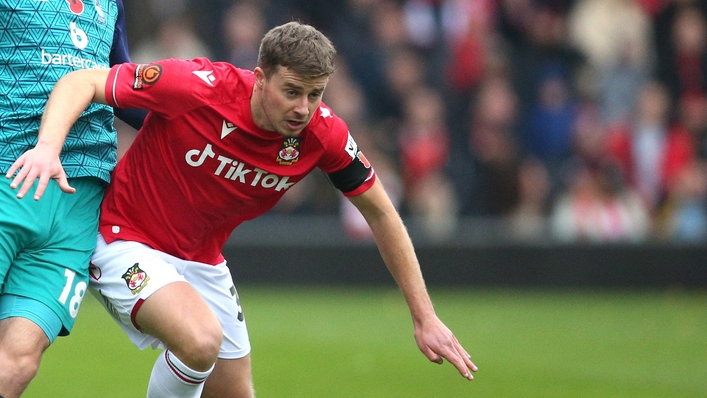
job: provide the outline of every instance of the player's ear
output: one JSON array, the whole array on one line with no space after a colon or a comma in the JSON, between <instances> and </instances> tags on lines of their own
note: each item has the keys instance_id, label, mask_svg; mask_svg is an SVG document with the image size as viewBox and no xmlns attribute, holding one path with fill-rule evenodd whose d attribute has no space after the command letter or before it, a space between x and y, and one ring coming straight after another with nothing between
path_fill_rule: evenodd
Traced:
<instances>
[{"instance_id":1,"label":"player's ear","mask_svg":"<svg viewBox=\"0 0 707 398\"><path fill-rule=\"evenodd\" d=\"M255 83L257 87L262 89L264 85L266 79L264 71L259 67L256 67L254 70L255 79Z\"/></svg>"}]
</instances>

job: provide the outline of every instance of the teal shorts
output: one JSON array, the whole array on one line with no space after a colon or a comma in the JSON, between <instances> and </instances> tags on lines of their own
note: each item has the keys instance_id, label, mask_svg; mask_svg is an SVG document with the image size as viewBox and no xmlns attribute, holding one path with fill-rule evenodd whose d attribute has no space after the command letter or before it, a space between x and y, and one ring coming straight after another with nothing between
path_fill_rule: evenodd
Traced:
<instances>
[{"instance_id":1,"label":"teal shorts","mask_svg":"<svg viewBox=\"0 0 707 398\"><path fill-rule=\"evenodd\" d=\"M0 304L5 306L0 319L15 316L28 318L41 326L51 341L58 335L68 335L72 328L88 284L88 266L96 244L99 212L106 184L97 178L89 177L70 179L69 184L77 189L75 194L63 193L56 182L52 179L40 201L33 200L34 187L22 200L16 198L17 191L10 188L10 180L0 176ZM48 319L38 322L37 317L49 317L49 312L39 309L48 307L61 322L61 327L56 332L55 320ZM14 301L12 306L1 302L9 300L8 295L30 299ZM40 303L31 304L33 300Z\"/></svg>"}]
</instances>

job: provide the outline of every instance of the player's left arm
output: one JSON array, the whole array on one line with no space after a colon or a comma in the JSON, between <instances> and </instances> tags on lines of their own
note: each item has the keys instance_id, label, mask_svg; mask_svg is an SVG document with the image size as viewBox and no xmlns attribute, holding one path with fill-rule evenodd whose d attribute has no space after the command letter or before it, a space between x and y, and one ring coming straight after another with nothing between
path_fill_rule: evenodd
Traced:
<instances>
[{"instance_id":1,"label":"player's left arm","mask_svg":"<svg viewBox=\"0 0 707 398\"><path fill-rule=\"evenodd\" d=\"M36 146L20 156L7 171L6 178L10 179L18 171L10 185L13 190L22 184L16 196L19 200L30 190L36 180L39 180L34 196L34 200L39 200L45 191L50 179L56 180L61 190L67 193L74 193L75 189L69 185L66 174L62 166L59 158L62 148L70 129L91 102L107 104L105 96L105 86L109 72L105 69L85 69L71 72L63 76L56 84L49 97L42 117Z\"/></svg>"},{"instance_id":2,"label":"player's left arm","mask_svg":"<svg viewBox=\"0 0 707 398\"><path fill-rule=\"evenodd\" d=\"M386 265L402 292L410 310L415 330L414 334L418 346L430 361L441 364L444 357L457 368L461 375L473 381L472 371L478 371L469 355L454 335L437 316L432 305L412 243L403 222L379 180L376 180L372 187L359 195L349 197L350 201L359 209L373 232L377 246Z\"/></svg>"}]
</instances>

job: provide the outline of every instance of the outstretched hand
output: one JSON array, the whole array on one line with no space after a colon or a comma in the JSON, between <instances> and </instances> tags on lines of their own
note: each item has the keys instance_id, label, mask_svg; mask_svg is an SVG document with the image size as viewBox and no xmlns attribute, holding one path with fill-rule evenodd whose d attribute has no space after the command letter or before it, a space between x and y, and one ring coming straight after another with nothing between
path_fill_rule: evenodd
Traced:
<instances>
[{"instance_id":1,"label":"outstretched hand","mask_svg":"<svg viewBox=\"0 0 707 398\"><path fill-rule=\"evenodd\" d=\"M479 369L471 360L467 351L463 348L454 335L436 316L433 320L415 326L415 337L417 344L420 349L430 361L440 364L442 364L445 359L454 365L462 376L469 380L473 380L472 371L475 372Z\"/></svg>"},{"instance_id":2,"label":"outstretched hand","mask_svg":"<svg viewBox=\"0 0 707 398\"><path fill-rule=\"evenodd\" d=\"M4 176L10 180L17 170L17 174L9 186L13 189L15 189L22 184L16 196L19 200L24 197L39 177L39 182L35 191L34 199L39 200L47 188L50 179L55 179L58 183L60 188L63 192L72 194L77 190L69 185L66 174L56 153L52 150L39 145L34 148L26 152L15 161Z\"/></svg>"}]
</instances>

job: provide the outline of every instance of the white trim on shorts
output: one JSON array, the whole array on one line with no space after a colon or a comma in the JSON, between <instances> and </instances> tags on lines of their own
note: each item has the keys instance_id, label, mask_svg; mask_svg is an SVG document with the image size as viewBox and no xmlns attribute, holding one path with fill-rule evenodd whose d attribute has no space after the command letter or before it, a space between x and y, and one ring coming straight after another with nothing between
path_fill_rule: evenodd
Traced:
<instances>
[{"instance_id":1,"label":"white trim on shorts","mask_svg":"<svg viewBox=\"0 0 707 398\"><path fill-rule=\"evenodd\" d=\"M89 286L91 290L136 346L141 350L150 346L154 349L165 348L164 344L156 337L140 332L134 323L134 314L142 303L152 294L165 285L178 281L185 281L198 291L216 315L223 329L223 339L219 355L220 359L235 359L244 357L249 353L251 348L245 321L231 273L225 261L217 265L183 260L151 248L138 242L118 240L107 244L99 232L96 247L91 263Z\"/></svg>"}]
</instances>

